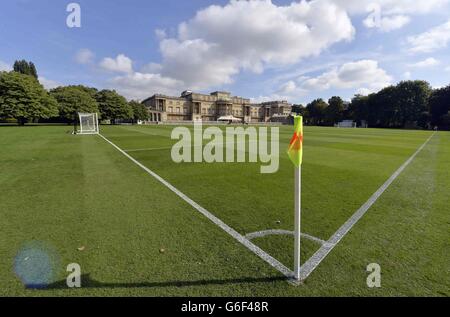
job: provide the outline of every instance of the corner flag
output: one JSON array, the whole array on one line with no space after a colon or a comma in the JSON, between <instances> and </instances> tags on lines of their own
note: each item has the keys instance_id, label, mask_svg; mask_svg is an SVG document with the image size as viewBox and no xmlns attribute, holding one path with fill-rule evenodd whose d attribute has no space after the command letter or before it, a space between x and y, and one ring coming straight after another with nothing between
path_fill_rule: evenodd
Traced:
<instances>
[{"instance_id":1,"label":"corner flag","mask_svg":"<svg viewBox=\"0 0 450 317\"><path fill-rule=\"evenodd\" d=\"M293 136L290 142L288 150L288 155L290 159L296 167L298 167L302 164L303 150L303 117L301 116L295 116L294 119L294 129L295 131Z\"/></svg>"},{"instance_id":2,"label":"corner flag","mask_svg":"<svg viewBox=\"0 0 450 317\"><path fill-rule=\"evenodd\" d=\"M301 228L301 168L303 156L303 116L294 116L294 134L290 142L289 147L287 152L290 159L295 166L295 188L294 192L295 202L295 217L294 224L295 222L294 239L294 279L297 281L301 281L301 274L300 250Z\"/></svg>"}]
</instances>

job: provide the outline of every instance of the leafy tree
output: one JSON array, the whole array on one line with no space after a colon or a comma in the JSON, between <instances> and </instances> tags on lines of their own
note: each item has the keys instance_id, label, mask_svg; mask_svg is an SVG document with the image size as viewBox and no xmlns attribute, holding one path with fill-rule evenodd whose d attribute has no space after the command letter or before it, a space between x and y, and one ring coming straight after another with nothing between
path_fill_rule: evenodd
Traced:
<instances>
[{"instance_id":1,"label":"leafy tree","mask_svg":"<svg viewBox=\"0 0 450 317\"><path fill-rule=\"evenodd\" d=\"M398 122L395 123L401 127L416 125L420 120L423 112L427 111L428 105L428 101L432 91L430 84L428 82L416 80L417 81L401 81L396 87L396 105L398 113Z\"/></svg>"},{"instance_id":2,"label":"leafy tree","mask_svg":"<svg viewBox=\"0 0 450 317\"><path fill-rule=\"evenodd\" d=\"M13 68L14 71L23 74L33 76L34 78L38 79L38 76L36 68L33 62L28 62L25 60L21 60L19 61L15 61Z\"/></svg>"},{"instance_id":3,"label":"leafy tree","mask_svg":"<svg viewBox=\"0 0 450 317\"><path fill-rule=\"evenodd\" d=\"M12 118L17 119L20 125L24 125L28 121L32 121L38 119L46 119L56 117L58 113L57 103L55 99L49 95L47 91L43 87L33 76L27 75L12 71L13 72L0 72L0 117L5 118Z\"/></svg>"},{"instance_id":4,"label":"leafy tree","mask_svg":"<svg viewBox=\"0 0 450 317\"><path fill-rule=\"evenodd\" d=\"M292 107L292 112L297 114L299 115L303 115L305 110L307 109L301 104L294 104Z\"/></svg>"},{"instance_id":5,"label":"leafy tree","mask_svg":"<svg viewBox=\"0 0 450 317\"><path fill-rule=\"evenodd\" d=\"M432 91L428 102L430 115L431 124L434 126L447 127L449 126L446 121L446 118L444 118L450 110L450 84L449 86Z\"/></svg>"},{"instance_id":6,"label":"leafy tree","mask_svg":"<svg viewBox=\"0 0 450 317\"><path fill-rule=\"evenodd\" d=\"M348 109L349 115L354 121L359 122L364 121L368 122L369 116L369 96L365 96L361 95L357 94L359 95L355 95L353 99L352 99Z\"/></svg>"},{"instance_id":7,"label":"leafy tree","mask_svg":"<svg viewBox=\"0 0 450 317\"><path fill-rule=\"evenodd\" d=\"M141 121L145 121L149 119L149 115L148 110L143 104L133 100L129 102L129 104L133 111L133 116L134 122Z\"/></svg>"},{"instance_id":8,"label":"leafy tree","mask_svg":"<svg viewBox=\"0 0 450 317\"><path fill-rule=\"evenodd\" d=\"M128 103L126 99L113 90L100 90L96 95L96 99L98 104L102 119L106 119L110 120L114 124L117 119L133 119L133 109Z\"/></svg>"},{"instance_id":9,"label":"leafy tree","mask_svg":"<svg viewBox=\"0 0 450 317\"><path fill-rule=\"evenodd\" d=\"M99 113L98 105L95 99L84 89L80 86L68 86L64 87L59 87L51 90L50 93L56 100L58 103L59 113L60 117L71 121L76 120L76 113L80 112L95 113Z\"/></svg>"},{"instance_id":10,"label":"leafy tree","mask_svg":"<svg viewBox=\"0 0 450 317\"><path fill-rule=\"evenodd\" d=\"M398 104L396 95L397 91L395 86L388 86L377 93L369 96L369 126L384 127L388 128L391 127L397 127L396 123L398 122Z\"/></svg>"},{"instance_id":11,"label":"leafy tree","mask_svg":"<svg viewBox=\"0 0 450 317\"><path fill-rule=\"evenodd\" d=\"M320 98L313 101L306 106L309 116L309 121L313 124L318 125L322 125L324 122L325 116L325 112L328 105L323 99Z\"/></svg>"},{"instance_id":12,"label":"leafy tree","mask_svg":"<svg viewBox=\"0 0 450 317\"><path fill-rule=\"evenodd\" d=\"M336 123L341 121L344 117L345 106L344 102L341 97L335 96L331 98L330 98L328 102L329 106L325 109L325 120L327 124L332 125Z\"/></svg>"},{"instance_id":13,"label":"leafy tree","mask_svg":"<svg viewBox=\"0 0 450 317\"><path fill-rule=\"evenodd\" d=\"M95 87L90 87L82 85L78 85L74 86L87 93L94 99L96 99L96 94L98 93L98 89L94 88Z\"/></svg>"}]
</instances>

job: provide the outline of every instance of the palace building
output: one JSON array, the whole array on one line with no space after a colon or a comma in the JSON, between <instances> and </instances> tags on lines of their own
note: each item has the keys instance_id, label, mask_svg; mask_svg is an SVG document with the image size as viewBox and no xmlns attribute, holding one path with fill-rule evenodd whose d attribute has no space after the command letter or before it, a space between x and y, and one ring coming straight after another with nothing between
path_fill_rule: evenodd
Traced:
<instances>
[{"instance_id":1,"label":"palace building","mask_svg":"<svg viewBox=\"0 0 450 317\"><path fill-rule=\"evenodd\" d=\"M175 97L158 94L156 94L142 102L148 109L151 122L202 121L231 121L248 123L267 122L278 122L283 123L287 121L292 111L292 105L285 101L274 101L255 104L248 99L231 95L229 92L216 91L208 95L206 94L195 93L191 91L183 91L180 97Z\"/></svg>"}]
</instances>

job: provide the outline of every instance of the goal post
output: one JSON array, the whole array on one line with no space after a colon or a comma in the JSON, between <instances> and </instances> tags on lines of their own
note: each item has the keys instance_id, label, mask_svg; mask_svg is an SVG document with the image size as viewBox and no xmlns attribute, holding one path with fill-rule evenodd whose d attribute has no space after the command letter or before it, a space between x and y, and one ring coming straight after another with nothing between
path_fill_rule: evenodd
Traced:
<instances>
[{"instance_id":1,"label":"goal post","mask_svg":"<svg viewBox=\"0 0 450 317\"><path fill-rule=\"evenodd\" d=\"M98 115L97 113L78 113L80 128L76 133L79 134L98 134L99 132Z\"/></svg>"}]
</instances>

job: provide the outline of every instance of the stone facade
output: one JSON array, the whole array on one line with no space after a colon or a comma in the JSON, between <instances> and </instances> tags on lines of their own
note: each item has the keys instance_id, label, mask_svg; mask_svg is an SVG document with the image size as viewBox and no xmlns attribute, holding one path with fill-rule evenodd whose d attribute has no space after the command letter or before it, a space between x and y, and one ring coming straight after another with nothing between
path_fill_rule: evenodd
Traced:
<instances>
[{"instance_id":1,"label":"stone facade","mask_svg":"<svg viewBox=\"0 0 450 317\"><path fill-rule=\"evenodd\" d=\"M219 118L231 116L247 123L268 122L278 122L283 123L287 121L293 106L286 101L274 101L261 103L257 104L251 103L249 99L233 96L228 92L217 91L208 95L196 93L189 91L184 91L180 97L175 97L156 94L142 102L148 108L151 122L198 121L196 120L209 121L217 121Z\"/></svg>"}]
</instances>

